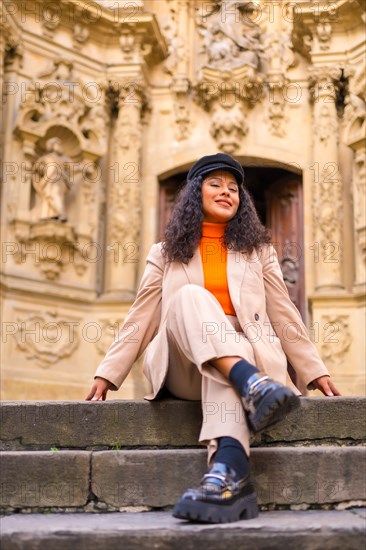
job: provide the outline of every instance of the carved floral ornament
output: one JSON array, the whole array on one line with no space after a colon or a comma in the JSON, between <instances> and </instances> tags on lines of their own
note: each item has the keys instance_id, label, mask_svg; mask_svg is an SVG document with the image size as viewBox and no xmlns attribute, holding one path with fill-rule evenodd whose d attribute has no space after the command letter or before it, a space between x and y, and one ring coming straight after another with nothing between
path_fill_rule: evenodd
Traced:
<instances>
[{"instance_id":1,"label":"carved floral ornament","mask_svg":"<svg viewBox=\"0 0 366 550\"><path fill-rule=\"evenodd\" d=\"M48 368L53 364L70 356L76 350L80 343L78 332L74 330L76 324L79 324L73 319L69 319L60 316L56 311L39 314L33 313L23 314L16 319L18 329L14 334L17 346L25 354L26 358L33 361L42 368Z\"/></svg>"},{"instance_id":2,"label":"carved floral ornament","mask_svg":"<svg viewBox=\"0 0 366 550\"><path fill-rule=\"evenodd\" d=\"M323 329L321 349L321 354L324 361L331 367L336 367L346 363L346 359L353 339L349 327L349 315L322 315L322 325Z\"/></svg>"}]
</instances>

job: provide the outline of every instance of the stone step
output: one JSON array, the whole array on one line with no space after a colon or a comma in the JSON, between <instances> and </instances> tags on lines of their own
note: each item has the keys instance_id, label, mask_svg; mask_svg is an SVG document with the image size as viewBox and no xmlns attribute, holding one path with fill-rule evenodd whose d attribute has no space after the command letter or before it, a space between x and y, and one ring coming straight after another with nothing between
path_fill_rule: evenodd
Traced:
<instances>
[{"instance_id":1,"label":"stone step","mask_svg":"<svg viewBox=\"0 0 366 550\"><path fill-rule=\"evenodd\" d=\"M55 447L59 449L116 449L134 447L186 447L197 445L202 418L201 403L170 399L153 402L142 401L70 402L3 402L1 406L1 427L0 450L45 450ZM366 413L366 398L306 398L301 400L301 407L288 416L281 423L253 438L252 446L270 445L317 444L356 444L365 439L364 420ZM238 400L238 409L234 412L225 410L223 403L221 415L241 414L241 405ZM203 415L212 414L220 405L211 403Z\"/></svg>"},{"instance_id":2,"label":"stone step","mask_svg":"<svg viewBox=\"0 0 366 550\"><path fill-rule=\"evenodd\" d=\"M6 512L28 509L34 512L41 509L66 508L68 512L77 509L101 511L106 510L123 510L129 507L161 508L173 505L184 490L197 484L206 469L206 450L190 449L169 449L165 450L92 451L22 451L1 453L1 508ZM347 507L365 503L365 464L366 448L361 446L310 446L306 447L272 447L254 448L251 453L252 477L261 506L307 507L325 505L334 507L340 503Z\"/></svg>"},{"instance_id":3,"label":"stone step","mask_svg":"<svg viewBox=\"0 0 366 550\"><path fill-rule=\"evenodd\" d=\"M360 508L344 511L326 511L320 510L298 511L279 511L263 512L255 519L226 524L213 525L193 524L173 518L169 512L90 514L38 514L30 515L18 514L1 518L2 550L20 549L25 550L112 550L119 548L126 550L175 550L180 547L186 550L196 550L199 545L204 545L212 550L227 550L233 548L240 550L273 550L297 548L303 550L360 550L364 548L365 510Z\"/></svg>"}]
</instances>

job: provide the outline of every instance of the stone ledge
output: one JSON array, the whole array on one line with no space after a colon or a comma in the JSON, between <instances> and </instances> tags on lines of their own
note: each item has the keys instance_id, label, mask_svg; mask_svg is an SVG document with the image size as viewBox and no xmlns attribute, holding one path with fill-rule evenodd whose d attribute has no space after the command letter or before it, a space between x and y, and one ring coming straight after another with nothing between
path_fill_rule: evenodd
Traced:
<instances>
[{"instance_id":1,"label":"stone ledge","mask_svg":"<svg viewBox=\"0 0 366 550\"><path fill-rule=\"evenodd\" d=\"M130 507L161 508L172 506L188 487L197 485L206 469L206 450L180 450L99 451L95 452L77 451L47 452L43 451L1 452L1 494L0 505L5 512L35 508L46 510L61 507L70 512L75 508L86 511L112 511ZM321 447L282 447L253 449L251 456L252 476L260 505L268 507L295 507L299 509L323 505L348 507L353 502L366 502L364 471L366 450L362 447Z\"/></svg>"},{"instance_id":2,"label":"stone ledge","mask_svg":"<svg viewBox=\"0 0 366 550\"><path fill-rule=\"evenodd\" d=\"M333 503L354 500L366 501L366 493L364 472L366 449L362 447L278 447L252 449L251 456L252 478L257 492L258 502L262 505L303 505ZM107 451L92 453L92 492L97 496L98 500L115 507L136 506L163 507L174 504L184 490L191 486L197 485L206 468L206 452L181 450L119 452Z\"/></svg>"},{"instance_id":3,"label":"stone ledge","mask_svg":"<svg viewBox=\"0 0 366 550\"><path fill-rule=\"evenodd\" d=\"M347 550L359 550L364 547L364 521L361 508L350 511L277 511L260 513L259 517L251 520L219 525L192 524L174 518L167 512L122 513L100 514L59 514L15 515L1 518L2 550L12 550L17 547L26 550L63 550L68 547L77 550L112 550L123 547L129 550L175 550L180 547L186 550L196 550L199 544L207 546L212 550L226 550L233 547L242 550L277 550L281 548L301 548L301 550L333 550L337 548L347 548Z\"/></svg>"},{"instance_id":4,"label":"stone ledge","mask_svg":"<svg viewBox=\"0 0 366 550\"><path fill-rule=\"evenodd\" d=\"M111 401L94 403L82 401L60 402L2 402L1 407L1 434L0 449L7 450L48 449L53 446L62 449L101 449L139 447L184 447L197 446L202 416L200 402L193 402L171 399L153 402L141 401ZM309 442L323 443L356 444L365 440L363 419L366 415L366 398L345 398L301 398L301 407L286 417L284 421L253 438L252 446L281 445Z\"/></svg>"}]
</instances>

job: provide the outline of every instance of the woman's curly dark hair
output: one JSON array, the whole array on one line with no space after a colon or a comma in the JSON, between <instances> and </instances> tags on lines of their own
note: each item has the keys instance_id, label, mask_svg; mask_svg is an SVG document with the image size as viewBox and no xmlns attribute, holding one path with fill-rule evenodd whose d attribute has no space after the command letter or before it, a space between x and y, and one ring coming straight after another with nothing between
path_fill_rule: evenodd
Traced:
<instances>
[{"instance_id":1,"label":"woman's curly dark hair","mask_svg":"<svg viewBox=\"0 0 366 550\"><path fill-rule=\"evenodd\" d=\"M168 261L182 262L187 264L193 256L202 236L202 224L204 217L202 203L202 175L188 181L180 191L170 219L167 225L162 246L163 254ZM260 221L251 197L247 189L239 184L239 206L236 214L228 223L222 243L232 250L251 253L253 249L270 242L270 232Z\"/></svg>"}]
</instances>

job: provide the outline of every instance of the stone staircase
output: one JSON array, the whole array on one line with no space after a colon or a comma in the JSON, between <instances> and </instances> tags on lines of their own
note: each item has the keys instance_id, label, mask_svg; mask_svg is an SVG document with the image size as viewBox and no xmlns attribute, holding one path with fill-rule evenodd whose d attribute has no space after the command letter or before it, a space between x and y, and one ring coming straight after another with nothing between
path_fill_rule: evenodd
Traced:
<instances>
[{"instance_id":1,"label":"stone staircase","mask_svg":"<svg viewBox=\"0 0 366 550\"><path fill-rule=\"evenodd\" d=\"M201 420L200 403L168 399L151 403L144 401L71 402L3 402L1 409L1 518L2 549L40 549L44 550L109 548L140 549L196 548L199 543L208 542L211 548L269 549L274 548L348 549L365 548L365 436L366 398L301 398L301 407L276 426L253 438L251 455L252 475L262 513L257 519L222 525L205 525L193 524L172 518L169 511L186 487L196 485L206 469L206 450L197 443Z\"/></svg>"}]
</instances>

